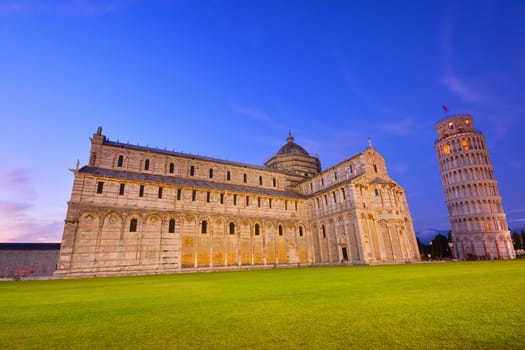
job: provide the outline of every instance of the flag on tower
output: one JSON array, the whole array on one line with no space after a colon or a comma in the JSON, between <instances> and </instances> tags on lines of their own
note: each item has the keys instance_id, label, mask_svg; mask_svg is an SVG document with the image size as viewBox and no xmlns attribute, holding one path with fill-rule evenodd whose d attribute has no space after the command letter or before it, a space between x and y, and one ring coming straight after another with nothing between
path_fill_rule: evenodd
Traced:
<instances>
[{"instance_id":1,"label":"flag on tower","mask_svg":"<svg viewBox=\"0 0 525 350\"><path fill-rule=\"evenodd\" d=\"M442 108L445 113L447 113L449 110L447 106L443 105Z\"/></svg>"}]
</instances>

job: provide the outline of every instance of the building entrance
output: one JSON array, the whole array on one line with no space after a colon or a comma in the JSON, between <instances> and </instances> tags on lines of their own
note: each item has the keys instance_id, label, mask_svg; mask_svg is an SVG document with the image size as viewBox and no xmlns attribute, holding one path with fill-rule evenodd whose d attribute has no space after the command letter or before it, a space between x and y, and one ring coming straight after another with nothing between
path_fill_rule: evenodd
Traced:
<instances>
[{"instance_id":1,"label":"building entrance","mask_svg":"<svg viewBox=\"0 0 525 350\"><path fill-rule=\"evenodd\" d=\"M348 261L348 257L347 248L345 247L342 248L343 261L346 262Z\"/></svg>"}]
</instances>

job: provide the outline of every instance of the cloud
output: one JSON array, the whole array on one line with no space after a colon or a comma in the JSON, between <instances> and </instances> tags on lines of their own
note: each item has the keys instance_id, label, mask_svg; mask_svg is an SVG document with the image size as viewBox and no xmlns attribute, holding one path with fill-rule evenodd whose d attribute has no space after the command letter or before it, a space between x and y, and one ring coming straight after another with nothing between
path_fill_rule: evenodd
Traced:
<instances>
[{"instance_id":1,"label":"cloud","mask_svg":"<svg viewBox=\"0 0 525 350\"><path fill-rule=\"evenodd\" d=\"M43 243L47 242L52 243L61 241L61 236L64 224L62 220L48 221L30 221L26 218L23 220L11 220L11 222L4 222L0 220L0 242L9 243L7 242L27 243L38 242Z\"/></svg>"},{"instance_id":2,"label":"cloud","mask_svg":"<svg viewBox=\"0 0 525 350\"><path fill-rule=\"evenodd\" d=\"M63 225L63 220L57 220L56 217L39 217L32 204L24 202L6 201L0 201L0 233L0 242L60 242Z\"/></svg>"},{"instance_id":3,"label":"cloud","mask_svg":"<svg viewBox=\"0 0 525 350\"><path fill-rule=\"evenodd\" d=\"M23 1L19 0L0 4L0 16L24 15L37 14L65 15L80 16L95 16L121 12L126 10L139 0L49 0L35 0Z\"/></svg>"},{"instance_id":4,"label":"cloud","mask_svg":"<svg viewBox=\"0 0 525 350\"><path fill-rule=\"evenodd\" d=\"M389 133L394 135L401 136L407 135L414 131L415 127L415 123L412 119L406 118L401 120L392 122L385 123L381 123L378 127L383 130Z\"/></svg>"},{"instance_id":5,"label":"cloud","mask_svg":"<svg viewBox=\"0 0 525 350\"><path fill-rule=\"evenodd\" d=\"M480 97L480 92L470 86L463 80L456 76L454 76L450 73L446 73L444 77L442 77L442 81L447 88L454 93L464 100L471 103L475 103L481 100Z\"/></svg>"},{"instance_id":6,"label":"cloud","mask_svg":"<svg viewBox=\"0 0 525 350\"><path fill-rule=\"evenodd\" d=\"M32 207L31 206L31 205L27 203L17 202L7 202L3 201L5 202L0 202L0 213L7 218L11 219L20 215L23 215L26 210Z\"/></svg>"},{"instance_id":7,"label":"cloud","mask_svg":"<svg viewBox=\"0 0 525 350\"><path fill-rule=\"evenodd\" d=\"M392 165L388 167L391 169L393 174L397 174L402 175L408 174L410 171L410 165L406 163L397 163Z\"/></svg>"},{"instance_id":8,"label":"cloud","mask_svg":"<svg viewBox=\"0 0 525 350\"><path fill-rule=\"evenodd\" d=\"M233 111L244 116L256 121L272 127L278 129L286 129L273 118L267 114L251 107L245 106L241 106L234 104L232 104Z\"/></svg>"},{"instance_id":9,"label":"cloud","mask_svg":"<svg viewBox=\"0 0 525 350\"><path fill-rule=\"evenodd\" d=\"M17 194L21 194L26 196L30 196L35 195L31 187L31 180L30 171L27 169L15 169L13 170L0 170L0 190L1 188L3 193L10 192Z\"/></svg>"},{"instance_id":10,"label":"cloud","mask_svg":"<svg viewBox=\"0 0 525 350\"><path fill-rule=\"evenodd\" d=\"M10 2L12 3L8 3L0 4L0 16L6 16L10 15L23 13L26 8L25 7L25 6L18 2Z\"/></svg>"},{"instance_id":11,"label":"cloud","mask_svg":"<svg viewBox=\"0 0 525 350\"><path fill-rule=\"evenodd\" d=\"M517 170L523 169L524 165L523 161L516 160L514 161L510 161L509 164L510 167Z\"/></svg>"},{"instance_id":12,"label":"cloud","mask_svg":"<svg viewBox=\"0 0 525 350\"><path fill-rule=\"evenodd\" d=\"M135 1L127 0L76 0L70 5L70 9L71 13L84 16L91 16L102 15L112 13L117 13L127 9L132 6Z\"/></svg>"},{"instance_id":13,"label":"cloud","mask_svg":"<svg viewBox=\"0 0 525 350\"><path fill-rule=\"evenodd\" d=\"M464 77L459 76L456 72L455 56L455 52L452 41L453 41L454 26L455 22L452 12L449 12L443 21L442 25L441 48L443 63L443 71L440 80L450 91L465 101L471 103L487 102L487 100L492 99L492 95L483 93L479 88L480 85L474 84Z\"/></svg>"}]
</instances>

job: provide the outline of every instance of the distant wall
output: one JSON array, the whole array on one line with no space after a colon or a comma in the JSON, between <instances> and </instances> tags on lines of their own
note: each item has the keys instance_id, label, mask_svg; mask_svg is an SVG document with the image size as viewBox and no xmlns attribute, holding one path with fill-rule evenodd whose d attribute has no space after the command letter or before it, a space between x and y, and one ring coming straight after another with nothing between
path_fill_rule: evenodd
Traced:
<instances>
[{"instance_id":1,"label":"distant wall","mask_svg":"<svg viewBox=\"0 0 525 350\"><path fill-rule=\"evenodd\" d=\"M0 243L0 278L5 278L13 275L18 270L22 270L33 271L27 276L37 277L52 276L55 270L58 259L60 247L60 243Z\"/></svg>"}]
</instances>

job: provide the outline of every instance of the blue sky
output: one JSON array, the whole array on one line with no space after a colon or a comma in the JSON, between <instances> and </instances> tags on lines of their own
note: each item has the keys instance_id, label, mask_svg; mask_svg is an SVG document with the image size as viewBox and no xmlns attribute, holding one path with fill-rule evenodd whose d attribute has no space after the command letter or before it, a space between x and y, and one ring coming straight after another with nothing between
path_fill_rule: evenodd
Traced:
<instances>
[{"instance_id":1,"label":"blue sky","mask_svg":"<svg viewBox=\"0 0 525 350\"><path fill-rule=\"evenodd\" d=\"M511 229L525 226L524 178L525 86L525 1L174 1L0 0L0 166L0 242L59 242L73 178L69 168L87 163L91 136L100 124L110 139L261 165L283 145L290 129L297 143L321 158L323 170L365 149L370 136L376 149L385 156L390 175L406 189L416 231L424 240L436 230L450 229L434 147L434 124L445 116L440 106L447 105L452 113L471 113L476 127L485 134Z\"/></svg>"}]
</instances>

